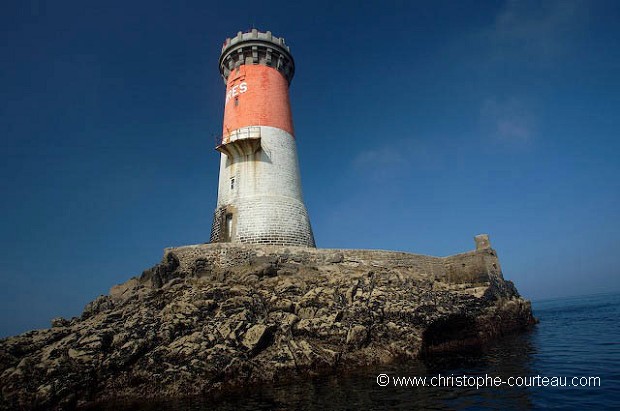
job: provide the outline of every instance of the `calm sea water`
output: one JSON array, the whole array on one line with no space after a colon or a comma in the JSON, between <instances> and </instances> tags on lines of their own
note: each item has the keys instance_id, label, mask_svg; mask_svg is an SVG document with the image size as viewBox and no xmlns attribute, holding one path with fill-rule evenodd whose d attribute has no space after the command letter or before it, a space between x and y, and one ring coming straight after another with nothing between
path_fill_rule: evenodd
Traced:
<instances>
[{"instance_id":1,"label":"calm sea water","mask_svg":"<svg viewBox=\"0 0 620 411\"><path fill-rule=\"evenodd\" d=\"M535 314L541 323L528 332L504 338L478 351L420 362L378 367L363 370L352 374L320 378L309 381L254 387L244 392L212 399L183 402L134 405L127 409L146 411L266 410L403 409L465 410L470 409L537 409L542 408L571 409L620 409L620 293L533 302ZM378 386L377 374L386 374L391 377L435 376L439 374L446 376L498 376L506 380L510 377L528 376L567 377L569 385L572 377L600 377L600 387L488 387L477 389L473 387L413 387Z\"/></svg>"}]
</instances>

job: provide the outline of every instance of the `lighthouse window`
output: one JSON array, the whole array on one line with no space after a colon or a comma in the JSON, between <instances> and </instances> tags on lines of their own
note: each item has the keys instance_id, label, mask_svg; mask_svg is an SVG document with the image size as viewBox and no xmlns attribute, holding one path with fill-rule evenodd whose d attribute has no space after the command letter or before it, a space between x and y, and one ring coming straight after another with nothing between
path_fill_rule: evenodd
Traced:
<instances>
[{"instance_id":1,"label":"lighthouse window","mask_svg":"<svg viewBox=\"0 0 620 411\"><path fill-rule=\"evenodd\" d=\"M235 100L235 106L238 106L239 102L239 100L238 96L236 96L234 102Z\"/></svg>"},{"instance_id":2,"label":"lighthouse window","mask_svg":"<svg viewBox=\"0 0 620 411\"><path fill-rule=\"evenodd\" d=\"M233 177L231 178L230 179L230 189L233 190L235 185L235 178Z\"/></svg>"}]
</instances>

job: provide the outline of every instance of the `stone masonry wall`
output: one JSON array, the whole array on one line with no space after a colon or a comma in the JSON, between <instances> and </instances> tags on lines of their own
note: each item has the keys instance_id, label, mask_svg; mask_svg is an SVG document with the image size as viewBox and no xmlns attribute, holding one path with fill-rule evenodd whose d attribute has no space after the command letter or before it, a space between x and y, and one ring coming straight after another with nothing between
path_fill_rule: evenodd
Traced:
<instances>
[{"instance_id":1,"label":"stone masonry wall","mask_svg":"<svg viewBox=\"0 0 620 411\"><path fill-rule=\"evenodd\" d=\"M215 244L204 244L165 249L164 255L173 254L179 261L179 271L191 274L196 260L205 260L220 268L224 268L255 263L266 257L268 261L275 258L309 266L326 266L333 264L354 268L359 266L385 268L396 270L400 268L410 273L418 274L432 280L458 284L465 283L472 284L503 280L503 277L496 252L491 248L463 253L446 257L438 257L393 251L341 249L319 249L306 247L232 244L228 243L219 243Z\"/></svg>"},{"instance_id":2,"label":"stone masonry wall","mask_svg":"<svg viewBox=\"0 0 620 411\"><path fill-rule=\"evenodd\" d=\"M314 239L308 215L303 200L295 140L291 134L277 128L261 126L261 149L256 153L249 153L243 158L230 158L223 153L221 161L217 208L215 214L211 242L223 241L223 219L228 209L233 215L233 231L232 242L255 244L314 246Z\"/></svg>"}]
</instances>

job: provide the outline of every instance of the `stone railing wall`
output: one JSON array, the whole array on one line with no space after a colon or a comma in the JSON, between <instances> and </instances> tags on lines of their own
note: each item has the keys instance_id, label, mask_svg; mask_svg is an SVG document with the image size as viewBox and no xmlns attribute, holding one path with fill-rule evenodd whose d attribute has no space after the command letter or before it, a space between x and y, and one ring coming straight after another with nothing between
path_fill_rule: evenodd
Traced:
<instances>
[{"instance_id":1,"label":"stone railing wall","mask_svg":"<svg viewBox=\"0 0 620 411\"><path fill-rule=\"evenodd\" d=\"M392 251L348 249L319 249L304 247L235 244L227 243L213 243L165 249L165 255L172 253L179 261L180 272L191 273L196 260L207 260L217 268L227 268L252 263L258 260L289 261L308 266L327 266L331 264L342 265L353 268L360 266L382 269L403 269L410 273L449 283L481 283L503 278L496 252L491 248L473 251L445 257L439 257Z\"/></svg>"}]
</instances>

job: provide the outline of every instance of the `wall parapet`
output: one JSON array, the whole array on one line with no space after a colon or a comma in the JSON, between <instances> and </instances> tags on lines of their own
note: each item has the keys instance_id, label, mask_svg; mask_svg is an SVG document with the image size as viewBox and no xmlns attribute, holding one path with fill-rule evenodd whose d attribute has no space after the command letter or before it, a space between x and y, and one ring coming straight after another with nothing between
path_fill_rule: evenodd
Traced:
<instances>
[{"instance_id":1,"label":"wall parapet","mask_svg":"<svg viewBox=\"0 0 620 411\"><path fill-rule=\"evenodd\" d=\"M295 63L289 48L282 37L274 37L270 31L265 32L261 32L256 29L250 31L245 33L239 31L236 36L232 38L227 38L223 45L219 62L220 72L226 84L229 74L236 68L245 64L259 64L274 68L280 72L287 80L290 85L295 72Z\"/></svg>"},{"instance_id":2,"label":"wall parapet","mask_svg":"<svg viewBox=\"0 0 620 411\"><path fill-rule=\"evenodd\" d=\"M255 264L258 261L266 261L290 263L311 266L326 267L330 265L337 265L352 269L373 267L379 270L401 270L409 275L419 276L434 281L442 281L448 283L464 283L475 284L503 280L503 275L496 252L490 248L472 251L444 257L439 257L395 251L359 249L327 249L291 246L258 245L231 243L213 243L170 248L165 248L164 255L173 254L179 261L179 270L188 275L193 275L195 260L208 261L220 270L236 266Z\"/></svg>"}]
</instances>

